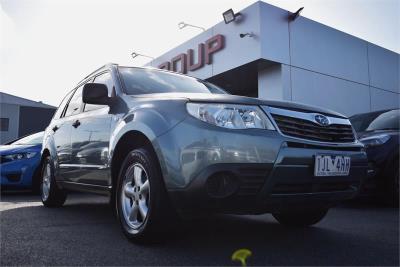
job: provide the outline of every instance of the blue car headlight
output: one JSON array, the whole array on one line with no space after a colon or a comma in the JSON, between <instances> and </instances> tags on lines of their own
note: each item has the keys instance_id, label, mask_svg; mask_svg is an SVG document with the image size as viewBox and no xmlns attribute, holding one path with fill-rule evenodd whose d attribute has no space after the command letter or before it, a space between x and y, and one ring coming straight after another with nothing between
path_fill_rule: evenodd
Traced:
<instances>
[{"instance_id":1,"label":"blue car headlight","mask_svg":"<svg viewBox=\"0 0 400 267\"><path fill-rule=\"evenodd\" d=\"M378 135L375 135L363 138L360 138L359 141L361 141L366 147L370 147L377 146L381 145L387 142L390 138L390 136L386 134L382 134Z\"/></svg>"},{"instance_id":2,"label":"blue car headlight","mask_svg":"<svg viewBox=\"0 0 400 267\"><path fill-rule=\"evenodd\" d=\"M253 128L275 130L274 126L269 119L258 106L245 105L227 104L203 103L187 103L187 110L189 114L198 119L203 121L220 127L232 129L246 129Z\"/></svg>"},{"instance_id":3,"label":"blue car headlight","mask_svg":"<svg viewBox=\"0 0 400 267\"><path fill-rule=\"evenodd\" d=\"M36 156L37 152L20 152L22 153L18 153L6 155L2 155L1 158L1 163L9 162L18 160L34 158L32 157Z\"/></svg>"}]
</instances>

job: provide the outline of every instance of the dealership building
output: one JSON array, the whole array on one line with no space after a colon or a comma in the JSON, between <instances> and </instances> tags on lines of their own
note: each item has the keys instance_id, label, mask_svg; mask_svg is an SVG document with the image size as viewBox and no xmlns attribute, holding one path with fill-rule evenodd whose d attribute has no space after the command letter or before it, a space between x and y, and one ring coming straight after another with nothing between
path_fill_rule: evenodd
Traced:
<instances>
[{"instance_id":1,"label":"dealership building","mask_svg":"<svg viewBox=\"0 0 400 267\"><path fill-rule=\"evenodd\" d=\"M56 107L39 102L34 101L12 95L0 91L0 145L26 135L44 130L48 125L55 111Z\"/></svg>"},{"instance_id":2,"label":"dealership building","mask_svg":"<svg viewBox=\"0 0 400 267\"><path fill-rule=\"evenodd\" d=\"M210 81L224 88L233 94L256 97L263 99L292 101L324 107L340 112L348 116L358 113L399 107L400 88L399 73L399 54L309 19L299 16L294 19L293 13L262 2L256 2L233 16L234 21L227 23L223 21L148 63L149 66L172 70Z\"/></svg>"}]
</instances>

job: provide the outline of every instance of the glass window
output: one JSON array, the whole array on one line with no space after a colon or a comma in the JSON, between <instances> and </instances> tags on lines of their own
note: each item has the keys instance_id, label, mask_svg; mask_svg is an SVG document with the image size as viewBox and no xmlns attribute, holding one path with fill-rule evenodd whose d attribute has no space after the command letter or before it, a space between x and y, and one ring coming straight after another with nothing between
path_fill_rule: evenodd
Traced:
<instances>
[{"instance_id":1,"label":"glass window","mask_svg":"<svg viewBox=\"0 0 400 267\"><path fill-rule=\"evenodd\" d=\"M76 90L69 103L68 104L67 109L65 113L65 117L66 117L80 113L80 109L82 104L82 93L83 85L76 89Z\"/></svg>"},{"instance_id":2,"label":"glass window","mask_svg":"<svg viewBox=\"0 0 400 267\"><path fill-rule=\"evenodd\" d=\"M223 89L204 81L184 75L172 73L151 69L147 69L123 67L119 67L119 71L125 87L126 93L130 95L160 93L171 93L175 92L192 93L224 94L227 94Z\"/></svg>"},{"instance_id":3,"label":"glass window","mask_svg":"<svg viewBox=\"0 0 400 267\"><path fill-rule=\"evenodd\" d=\"M366 130L368 131L379 130L398 130L399 126L400 110L393 110L381 114L377 117L371 122Z\"/></svg>"},{"instance_id":4,"label":"glass window","mask_svg":"<svg viewBox=\"0 0 400 267\"><path fill-rule=\"evenodd\" d=\"M34 145L41 144L43 140L44 132L38 132L40 133L33 134L22 138L15 141L9 144L18 145Z\"/></svg>"},{"instance_id":5,"label":"glass window","mask_svg":"<svg viewBox=\"0 0 400 267\"><path fill-rule=\"evenodd\" d=\"M9 129L9 118L0 118L0 131L8 131Z\"/></svg>"},{"instance_id":6,"label":"glass window","mask_svg":"<svg viewBox=\"0 0 400 267\"><path fill-rule=\"evenodd\" d=\"M363 114L353 116L350 119L354 128L358 132L368 131L381 130L399 130L400 110L391 110L389 111L381 111Z\"/></svg>"},{"instance_id":7,"label":"glass window","mask_svg":"<svg viewBox=\"0 0 400 267\"><path fill-rule=\"evenodd\" d=\"M114 85L112 79L111 75L109 72L105 72L95 77L94 81L92 82L97 83L105 84L107 86L108 90L108 95L110 96ZM88 111L98 109L106 106L104 105L86 104L85 105L84 111Z\"/></svg>"},{"instance_id":8,"label":"glass window","mask_svg":"<svg viewBox=\"0 0 400 267\"><path fill-rule=\"evenodd\" d=\"M62 101L53 117L53 119L59 119L62 115L63 109L64 111L65 106L67 103L74 90L71 91L66 95Z\"/></svg>"}]
</instances>

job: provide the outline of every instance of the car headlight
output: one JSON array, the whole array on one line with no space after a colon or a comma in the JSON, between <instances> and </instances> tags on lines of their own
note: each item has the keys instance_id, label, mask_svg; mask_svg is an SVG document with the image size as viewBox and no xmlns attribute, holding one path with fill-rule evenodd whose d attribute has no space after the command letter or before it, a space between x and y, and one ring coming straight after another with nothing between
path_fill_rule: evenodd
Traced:
<instances>
[{"instance_id":1,"label":"car headlight","mask_svg":"<svg viewBox=\"0 0 400 267\"><path fill-rule=\"evenodd\" d=\"M381 145L387 142L390 138L390 136L386 134L380 134L382 135L377 135L369 136L364 138L360 138L359 141L360 141L367 147L369 147Z\"/></svg>"},{"instance_id":2,"label":"car headlight","mask_svg":"<svg viewBox=\"0 0 400 267\"><path fill-rule=\"evenodd\" d=\"M37 153L38 152L24 152L22 153L18 153L6 155L1 156L1 162L7 162L24 159L29 159L34 157Z\"/></svg>"},{"instance_id":3,"label":"car headlight","mask_svg":"<svg viewBox=\"0 0 400 267\"><path fill-rule=\"evenodd\" d=\"M258 106L229 104L199 103L187 103L187 110L189 114L205 122L218 126L231 129L244 129L253 128L275 130L274 126L269 119Z\"/></svg>"}]
</instances>

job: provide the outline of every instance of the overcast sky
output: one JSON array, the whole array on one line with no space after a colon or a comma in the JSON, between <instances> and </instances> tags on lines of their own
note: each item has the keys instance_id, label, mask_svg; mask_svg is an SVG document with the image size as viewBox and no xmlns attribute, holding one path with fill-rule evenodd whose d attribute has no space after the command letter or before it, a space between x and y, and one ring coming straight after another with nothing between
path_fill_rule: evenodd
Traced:
<instances>
[{"instance_id":1,"label":"overcast sky","mask_svg":"<svg viewBox=\"0 0 400 267\"><path fill-rule=\"evenodd\" d=\"M156 57L196 35L199 31L192 28L178 29L177 24L182 21L208 28L222 20L222 12L230 8L238 11L255 2L251 0L135 0L128 1L116 0L109 1L38 0L1 0L0 41L1 58L0 67L0 91L58 106L61 99L81 78L100 66L108 62L140 66L147 62L144 58L131 59L130 52L135 51ZM304 5L302 15L309 18L351 34L399 53L400 49L400 0L266 0L265 2L293 11Z\"/></svg>"}]
</instances>

